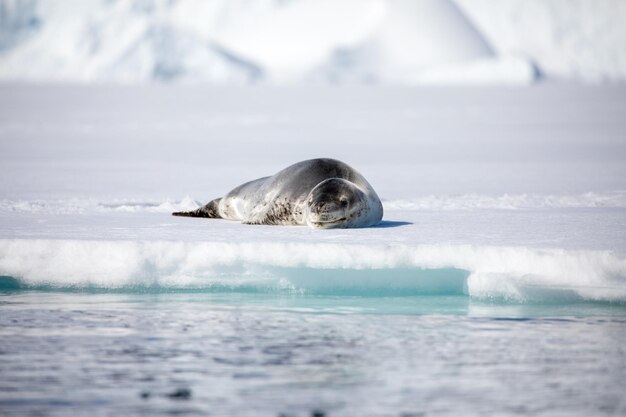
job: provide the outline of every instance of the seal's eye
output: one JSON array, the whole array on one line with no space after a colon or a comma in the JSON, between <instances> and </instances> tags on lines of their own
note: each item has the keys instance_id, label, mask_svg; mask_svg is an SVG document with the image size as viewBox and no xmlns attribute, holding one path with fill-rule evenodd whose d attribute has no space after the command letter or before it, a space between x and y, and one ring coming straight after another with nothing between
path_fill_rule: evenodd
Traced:
<instances>
[{"instance_id":1,"label":"seal's eye","mask_svg":"<svg viewBox=\"0 0 626 417\"><path fill-rule=\"evenodd\" d=\"M348 204L348 200L347 197L343 196L341 196L339 200L339 201L342 206L346 206Z\"/></svg>"}]
</instances>

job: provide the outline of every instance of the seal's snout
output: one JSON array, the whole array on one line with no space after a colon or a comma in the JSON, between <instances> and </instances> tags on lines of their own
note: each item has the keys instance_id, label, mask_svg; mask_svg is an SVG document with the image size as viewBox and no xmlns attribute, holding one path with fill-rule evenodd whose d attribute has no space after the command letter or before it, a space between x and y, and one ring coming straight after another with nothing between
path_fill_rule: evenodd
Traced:
<instances>
[{"instance_id":1,"label":"seal's snout","mask_svg":"<svg viewBox=\"0 0 626 417\"><path fill-rule=\"evenodd\" d=\"M318 203L311 204L309 211L309 217L311 221L318 222L332 222L346 218L345 210L345 206L338 202L328 201L316 202Z\"/></svg>"}]
</instances>

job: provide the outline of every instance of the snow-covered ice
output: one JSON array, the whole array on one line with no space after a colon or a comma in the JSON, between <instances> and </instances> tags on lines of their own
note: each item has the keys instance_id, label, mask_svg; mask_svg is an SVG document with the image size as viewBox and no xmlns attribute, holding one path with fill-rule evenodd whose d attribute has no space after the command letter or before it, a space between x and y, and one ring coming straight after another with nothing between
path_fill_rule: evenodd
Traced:
<instances>
[{"instance_id":1,"label":"snow-covered ice","mask_svg":"<svg viewBox=\"0 0 626 417\"><path fill-rule=\"evenodd\" d=\"M160 286L177 288L242 287L311 292L340 288L350 290L466 293L473 297L532 301L557 298L626 301L626 143L624 139L626 106L624 87L545 86L532 88L417 88L218 88L204 87L26 86L4 85L0 95L0 161L3 173L0 183L0 275L17 278L21 285L119 288ZM385 217L379 228L317 231L305 227L249 226L226 221L171 217L169 212L198 206L247 180L271 174L296 161L324 155L344 160L363 173L384 201ZM419 273L438 270L447 278Z\"/></svg>"}]
</instances>

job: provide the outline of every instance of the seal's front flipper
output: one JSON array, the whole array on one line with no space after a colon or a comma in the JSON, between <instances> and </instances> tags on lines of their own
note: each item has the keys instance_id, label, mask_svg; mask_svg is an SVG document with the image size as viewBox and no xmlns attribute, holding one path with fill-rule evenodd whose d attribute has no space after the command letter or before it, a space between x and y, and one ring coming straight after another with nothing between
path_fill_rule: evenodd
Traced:
<instances>
[{"instance_id":1,"label":"seal's front flipper","mask_svg":"<svg viewBox=\"0 0 626 417\"><path fill-rule=\"evenodd\" d=\"M221 198L213 200L204 206L196 210L185 212L175 212L171 215L178 216L193 217L216 218L221 218L218 210L218 206Z\"/></svg>"}]
</instances>

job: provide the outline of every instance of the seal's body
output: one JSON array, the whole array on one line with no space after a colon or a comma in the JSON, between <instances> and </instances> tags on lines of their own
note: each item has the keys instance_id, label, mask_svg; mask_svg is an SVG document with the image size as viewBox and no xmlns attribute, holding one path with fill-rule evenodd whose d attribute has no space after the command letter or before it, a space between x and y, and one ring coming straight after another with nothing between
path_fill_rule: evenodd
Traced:
<instances>
[{"instance_id":1,"label":"seal's body","mask_svg":"<svg viewBox=\"0 0 626 417\"><path fill-rule=\"evenodd\" d=\"M314 228L346 228L369 227L377 224L382 220L383 210L379 197L362 175L346 164L334 159L321 158L299 162L284 169L272 176L251 181L237 187L221 198L215 199L196 211L172 213L177 216L220 218L240 221L247 224L285 225L308 225Z\"/></svg>"}]
</instances>

